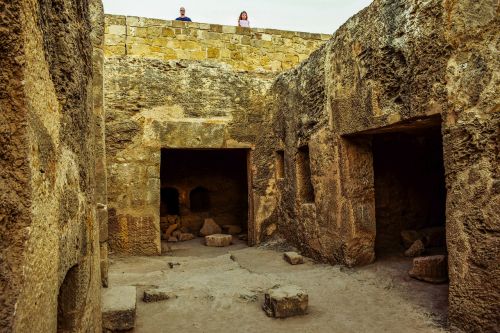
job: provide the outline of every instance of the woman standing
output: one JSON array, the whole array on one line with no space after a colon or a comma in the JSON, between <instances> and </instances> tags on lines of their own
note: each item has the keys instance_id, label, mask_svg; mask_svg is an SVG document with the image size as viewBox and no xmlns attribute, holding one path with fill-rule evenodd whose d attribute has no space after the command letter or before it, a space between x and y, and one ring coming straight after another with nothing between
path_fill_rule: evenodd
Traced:
<instances>
[{"instance_id":1,"label":"woman standing","mask_svg":"<svg viewBox=\"0 0 500 333\"><path fill-rule=\"evenodd\" d=\"M238 25L239 27L243 27L250 28L250 23L248 19L248 15L246 11L242 11L240 15L238 21Z\"/></svg>"}]
</instances>

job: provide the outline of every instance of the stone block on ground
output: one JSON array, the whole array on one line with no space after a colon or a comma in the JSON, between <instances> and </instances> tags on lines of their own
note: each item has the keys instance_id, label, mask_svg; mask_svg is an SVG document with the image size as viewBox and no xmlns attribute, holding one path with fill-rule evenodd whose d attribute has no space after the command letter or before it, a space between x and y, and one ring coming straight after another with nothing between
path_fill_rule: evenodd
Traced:
<instances>
[{"instance_id":1,"label":"stone block on ground","mask_svg":"<svg viewBox=\"0 0 500 333\"><path fill-rule=\"evenodd\" d=\"M408 257L417 257L423 254L425 250L425 246L421 239L417 240L404 252L404 255Z\"/></svg>"},{"instance_id":2,"label":"stone block on ground","mask_svg":"<svg viewBox=\"0 0 500 333\"><path fill-rule=\"evenodd\" d=\"M213 235L205 236L205 242L207 246L212 247L223 247L230 246L232 242L232 237L231 235L219 234L215 234Z\"/></svg>"},{"instance_id":3,"label":"stone block on ground","mask_svg":"<svg viewBox=\"0 0 500 333\"><path fill-rule=\"evenodd\" d=\"M409 276L413 278L427 282L434 283L445 283L448 279L448 272L447 255L434 255L432 256L419 257L413 259L413 267L409 272Z\"/></svg>"},{"instance_id":4,"label":"stone block on ground","mask_svg":"<svg viewBox=\"0 0 500 333\"><path fill-rule=\"evenodd\" d=\"M224 232L224 233L232 235L237 235L241 233L242 232L242 228L240 226L236 225L224 225L222 228Z\"/></svg>"},{"instance_id":5,"label":"stone block on ground","mask_svg":"<svg viewBox=\"0 0 500 333\"><path fill-rule=\"evenodd\" d=\"M304 259L303 256L295 252L285 252L283 256L283 257L286 261L292 265L302 264L304 263Z\"/></svg>"},{"instance_id":6,"label":"stone block on ground","mask_svg":"<svg viewBox=\"0 0 500 333\"><path fill-rule=\"evenodd\" d=\"M221 234L222 230L220 226L212 219L208 218L204 220L204 222L203 226L200 231L200 235L205 236L207 236L217 234Z\"/></svg>"},{"instance_id":7,"label":"stone block on ground","mask_svg":"<svg viewBox=\"0 0 500 333\"><path fill-rule=\"evenodd\" d=\"M170 289L164 288L152 288L144 291L143 300L144 302L148 303L161 301L166 300L173 298L177 298L177 297Z\"/></svg>"},{"instance_id":8,"label":"stone block on ground","mask_svg":"<svg viewBox=\"0 0 500 333\"><path fill-rule=\"evenodd\" d=\"M107 330L112 331L129 330L135 327L136 305L136 287L132 286L119 286L115 287L111 287L102 290L102 324L104 332Z\"/></svg>"},{"instance_id":9,"label":"stone block on ground","mask_svg":"<svg viewBox=\"0 0 500 333\"><path fill-rule=\"evenodd\" d=\"M168 239L171 237L173 232L177 229L178 225L179 224L173 224L169 226L165 233L165 238Z\"/></svg>"},{"instance_id":10,"label":"stone block on ground","mask_svg":"<svg viewBox=\"0 0 500 333\"><path fill-rule=\"evenodd\" d=\"M196 237L193 234L189 233L182 233L178 236L178 240L181 241L188 241L193 239Z\"/></svg>"},{"instance_id":11,"label":"stone block on ground","mask_svg":"<svg viewBox=\"0 0 500 333\"><path fill-rule=\"evenodd\" d=\"M285 318L298 315L303 315L307 313L308 303L308 294L298 286L290 285L288 286L284 286L271 289L265 293L265 298L263 306L263 309L269 317L280 318Z\"/></svg>"}]
</instances>

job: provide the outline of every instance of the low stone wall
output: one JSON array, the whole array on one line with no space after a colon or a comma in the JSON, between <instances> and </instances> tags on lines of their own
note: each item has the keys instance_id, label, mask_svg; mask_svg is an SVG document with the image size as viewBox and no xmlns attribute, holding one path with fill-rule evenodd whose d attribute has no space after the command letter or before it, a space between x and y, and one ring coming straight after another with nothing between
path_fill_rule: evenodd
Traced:
<instances>
[{"instance_id":1,"label":"low stone wall","mask_svg":"<svg viewBox=\"0 0 500 333\"><path fill-rule=\"evenodd\" d=\"M326 41L330 39L332 35L285 31L272 29L248 28L191 22L171 21L134 17L107 15L105 33L105 57L122 56L127 56L165 60L208 60L231 65L234 69L249 71L268 71L277 72L291 68L307 58L315 50Z\"/></svg>"}]
</instances>

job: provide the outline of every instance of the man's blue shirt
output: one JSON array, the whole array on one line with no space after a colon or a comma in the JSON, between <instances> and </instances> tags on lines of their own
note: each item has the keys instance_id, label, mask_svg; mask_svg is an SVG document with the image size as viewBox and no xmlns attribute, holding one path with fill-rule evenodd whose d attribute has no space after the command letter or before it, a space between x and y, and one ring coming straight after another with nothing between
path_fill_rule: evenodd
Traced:
<instances>
[{"instance_id":1,"label":"man's blue shirt","mask_svg":"<svg viewBox=\"0 0 500 333\"><path fill-rule=\"evenodd\" d=\"M175 20L180 21L186 21L191 22L191 19L188 17L179 17Z\"/></svg>"}]
</instances>

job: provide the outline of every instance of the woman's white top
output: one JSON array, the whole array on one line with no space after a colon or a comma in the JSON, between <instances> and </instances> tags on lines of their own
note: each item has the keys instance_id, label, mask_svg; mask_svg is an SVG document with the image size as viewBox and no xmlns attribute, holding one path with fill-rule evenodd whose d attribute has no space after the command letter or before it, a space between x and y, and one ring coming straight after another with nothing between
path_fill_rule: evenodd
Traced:
<instances>
[{"instance_id":1,"label":"woman's white top","mask_svg":"<svg viewBox=\"0 0 500 333\"><path fill-rule=\"evenodd\" d=\"M250 28L250 22L247 20L239 20L239 25L242 27Z\"/></svg>"}]
</instances>

